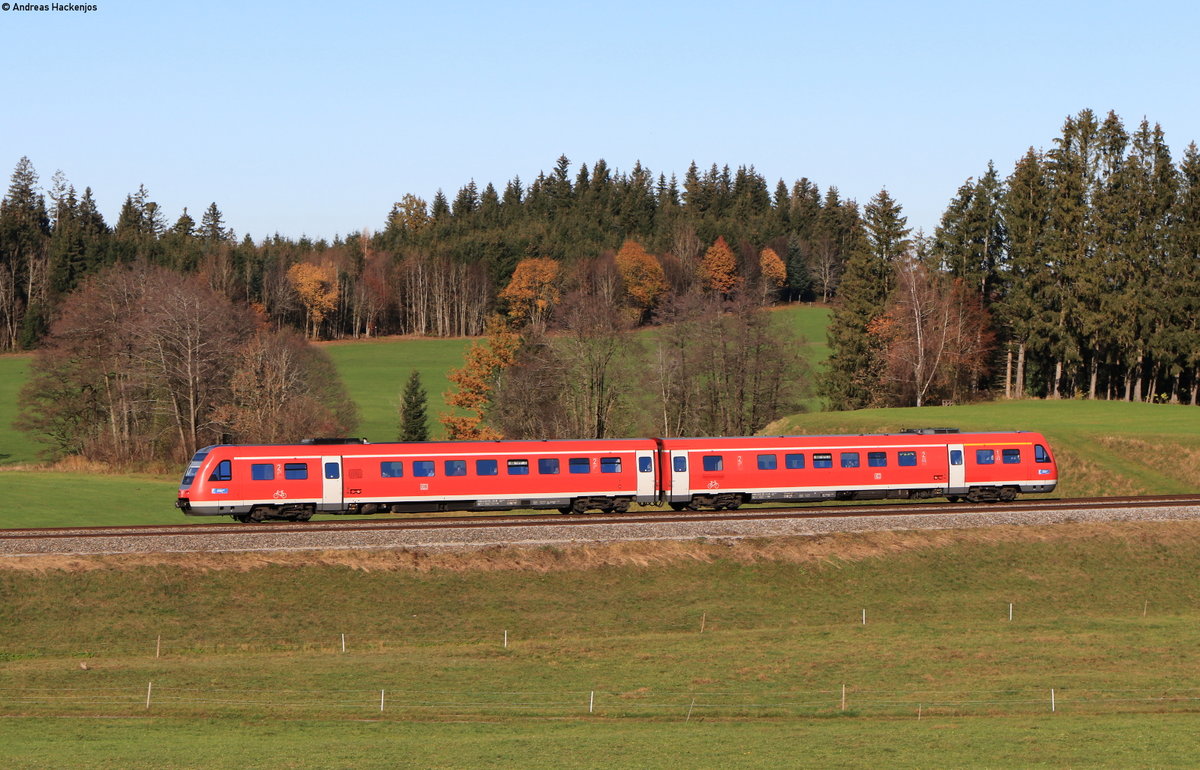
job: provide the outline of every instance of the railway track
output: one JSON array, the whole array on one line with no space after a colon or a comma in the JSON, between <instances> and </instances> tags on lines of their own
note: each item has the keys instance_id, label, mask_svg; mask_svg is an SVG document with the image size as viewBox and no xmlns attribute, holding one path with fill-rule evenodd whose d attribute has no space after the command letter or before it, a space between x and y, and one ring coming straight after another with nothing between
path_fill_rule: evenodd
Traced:
<instances>
[{"instance_id":1,"label":"railway track","mask_svg":"<svg viewBox=\"0 0 1200 770\"><path fill-rule=\"evenodd\" d=\"M116 527L25 528L0 530L0 556L15 556L55 554L222 551L480 547L505 544L536 545L627 540L766 537L886 529L970 527L997 524L1034 524L1084 520L1200 518L1200 494L1148 497L1023 500L997 504L915 503L764 508L714 512L641 511L622 514L561 515L544 514L329 520L251 524L206 522Z\"/></svg>"}]
</instances>

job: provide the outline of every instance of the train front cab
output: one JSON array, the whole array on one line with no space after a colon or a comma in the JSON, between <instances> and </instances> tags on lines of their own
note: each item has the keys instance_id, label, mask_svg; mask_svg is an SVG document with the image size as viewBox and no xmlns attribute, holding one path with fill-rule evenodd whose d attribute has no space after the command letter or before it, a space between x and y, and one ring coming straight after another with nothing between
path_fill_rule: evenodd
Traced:
<instances>
[{"instance_id":1,"label":"train front cab","mask_svg":"<svg viewBox=\"0 0 1200 770\"><path fill-rule=\"evenodd\" d=\"M1001 434L993 436L982 434L977 436L965 435L962 443L951 443L947 445L949 466L946 497L952 501L963 499L976 502L1012 501L1020 494L1044 494L1053 492L1057 486L1058 470L1045 438L1038 434Z\"/></svg>"},{"instance_id":2,"label":"train front cab","mask_svg":"<svg viewBox=\"0 0 1200 770\"><path fill-rule=\"evenodd\" d=\"M275 519L306 520L318 511L339 512L344 508L342 481L342 457L335 455L301 455L294 452L297 447L241 447L229 445L215 445L199 450L189 464L178 490L176 505L186 515L229 515L240 521Z\"/></svg>"}]
</instances>

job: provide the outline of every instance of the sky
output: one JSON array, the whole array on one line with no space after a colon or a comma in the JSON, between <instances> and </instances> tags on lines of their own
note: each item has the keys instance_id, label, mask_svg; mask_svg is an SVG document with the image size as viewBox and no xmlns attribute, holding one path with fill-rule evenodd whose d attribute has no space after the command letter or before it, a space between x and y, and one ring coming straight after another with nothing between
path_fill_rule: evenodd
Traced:
<instances>
[{"instance_id":1,"label":"sky","mask_svg":"<svg viewBox=\"0 0 1200 770\"><path fill-rule=\"evenodd\" d=\"M6 174L28 155L46 188L58 169L80 190L90 186L104 216L113 225L125 197L144 185L172 224L185 207L196 220L215 201L236 235L326 238L382 228L393 203L409 192L430 201L439 188L450 198L469 180L501 188L515 176L527 183L565 154L572 172L601 158L622 172L640 162L654 173L683 177L689 165L754 166L773 186L805 177L863 204L884 187L902 206L911 227L931 234L957 188L993 163L1004 177L1027 148L1050 149L1066 117L1086 108L1121 115L1130 131L1144 118L1162 125L1176 160L1200 132L1196 45L1200 5L1193 2L836 2L519 2L147 2L92 0L95 11L15 10L11 0L0 13L0 171Z\"/></svg>"}]
</instances>

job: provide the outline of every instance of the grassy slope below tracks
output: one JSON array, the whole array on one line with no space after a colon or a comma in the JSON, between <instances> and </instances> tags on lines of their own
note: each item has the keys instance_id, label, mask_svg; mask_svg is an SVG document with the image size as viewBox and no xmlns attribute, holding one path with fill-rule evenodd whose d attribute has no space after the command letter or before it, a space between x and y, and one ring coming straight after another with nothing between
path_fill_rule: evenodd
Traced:
<instances>
[{"instance_id":1,"label":"grassy slope below tracks","mask_svg":"<svg viewBox=\"0 0 1200 770\"><path fill-rule=\"evenodd\" d=\"M730 546L698 543L518 550L420 557L393 553L329 554L300 557L223 556L3 562L0 578L0 759L6 767L292 766L557 767L766 766L1196 766L1200 756L1195 720L1200 686L1192 653L1200 644L1200 522L1119 524L835 536ZM841 685L847 686L847 711L840 710Z\"/></svg>"}]
</instances>

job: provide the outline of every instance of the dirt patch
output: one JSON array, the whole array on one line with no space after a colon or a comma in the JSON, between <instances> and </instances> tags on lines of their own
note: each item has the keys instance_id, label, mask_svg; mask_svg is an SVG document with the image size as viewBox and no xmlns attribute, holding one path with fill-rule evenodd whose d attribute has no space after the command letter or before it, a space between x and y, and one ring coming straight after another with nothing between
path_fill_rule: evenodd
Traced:
<instances>
[{"instance_id":1,"label":"dirt patch","mask_svg":"<svg viewBox=\"0 0 1200 770\"><path fill-rule=\"evenodd\" d=\"M195 554L135 554L80 556L53 555L0 558L0 570L27 572L117 570L164 567L205 572L223 570L243 572L272 567L341 567L360 571L461 572L518 571L539 573L625 567L661 567L693 562L709 563L724 559L746 564L767 562L820 564L826 566L918 551L976 544L1065 542L1092 539L1109 539L1150 544L1175 544L1188 539L1200 541L1200 521L1168 522L1107 522L1028 526L1001 526L973 529L891 531L713 542L695 541L622 542L556 547L494 547L471 551L428 552L408 549L359 551L349 550Z\"/></svg>"}]
</instances>

